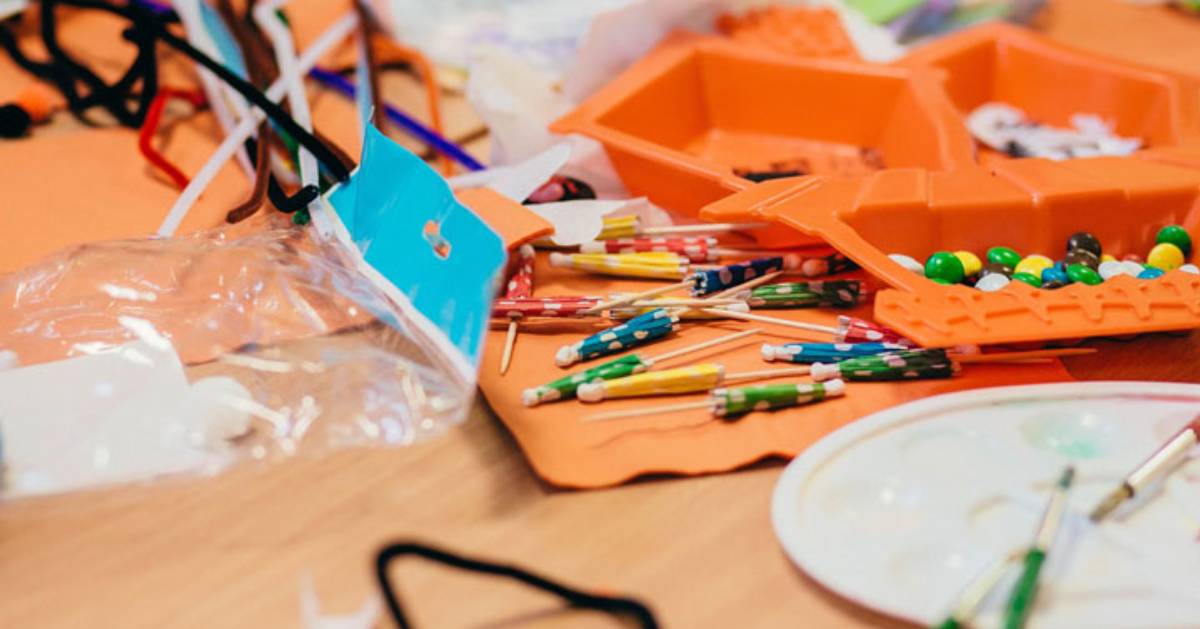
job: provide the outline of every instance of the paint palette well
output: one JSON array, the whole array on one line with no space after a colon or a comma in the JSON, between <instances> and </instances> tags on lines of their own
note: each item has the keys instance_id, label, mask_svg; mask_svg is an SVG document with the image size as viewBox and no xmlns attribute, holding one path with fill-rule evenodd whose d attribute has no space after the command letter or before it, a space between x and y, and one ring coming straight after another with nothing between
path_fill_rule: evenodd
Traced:
<instances>
[{"instance_id":1,"label":"paint palette well","mask_svg":"<svg viewBox=\"0 0 1200 629\"><path fill-rule=\"evenodd\" d=\"M1200 411L1200 385L1130 382L1038 385L979 390L930 398L892 408L847 426L820 441L789 464L776 488L772 506L774 527L787 553L802 569L833 591L875 610L929 625L943 620L966 584L995 560L1030 544L1054 481L1067 464L1077 467L1067 516L1042 574L1042 587L1029 628L1192 627L1200 616L1200 452L1162 484L1123 508L1101 526L1093 525L1086 516L1101 497ZM980 609L976 627L999 627L1015 570L1011 571Z\"/></svg>"}]
</instances>

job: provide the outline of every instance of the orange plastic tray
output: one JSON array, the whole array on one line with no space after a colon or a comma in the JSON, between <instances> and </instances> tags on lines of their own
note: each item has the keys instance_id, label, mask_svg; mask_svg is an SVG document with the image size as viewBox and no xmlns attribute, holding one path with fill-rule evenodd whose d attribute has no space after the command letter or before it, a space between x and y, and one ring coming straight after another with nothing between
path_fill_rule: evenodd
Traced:
<instances>
[{"instance_id":1,"label":"orange plastic tray","mask_svg":"<svg viewBox=\"0 0 1200 629\"><path fill-rule=\"evenodd\" d=\"M1018 282L991 294L963 285L941 286L899 266L887 254L900 253L922 260L936 250L968 250L981 253L991 246L1007 245L1024 254L1037 253L1058 257L1070 233L1093 231L1109 252L1146 254L1159 227L1180 223L1193 234L1200 233L1200 150L1175 149L1168 151L1144 151L1135 158L1099 158L1054 162L1039 159L1005 160L991 165L938 173L918 169L890 170L859 178L810 177L768 182L706 207L701 216L707 220L772 220L825 240L893 288L876 294L874 318L922 344L935 347L969 343L1002 343L1123 334L1200 327L1200 276L1174 271L1153 282L1120 276L1097 286L1073 285L1057 290L1038 290Z\"/></svg>"},{"instance_id":2,"label":"orange plastic tray","mask_svg":"<svg viewBox=\"0 0 1200 629\"><path fill-rule=\"evenodd\" d=\"M760 170L775 161L807 159L812 174L864 172L862 165L845 157L872 148L887 168L949 169L972 162L972 142L959 120L958 112L942 93L937 73L829 59L799 59L764 49L742 46L723 38L676 34L552 127L557 133L580 132L601 142L628 189L672 210L694 215L704 205L755 184L734 174L737 169Z\"/></svg>"},{"instance_id":3,"label":"orange plastic tray","mask_svg":"<svg viewBox=\"0 0 1200 629\"><path fill-rule=\"evenodd\" d=\"M1141 138L1148 148L1170 146L1191 142L1200 136L1200 82L1196 78L1095 55L1050 40L1027 29L997 22L945 37L916 50L896 63L900 67L933 69L942 73L945 93L964 117L984 103L998 101L1020 108L1033 120L1060 127L1069 127L1070 116L1079 113L1097 114L1114 126L1118 135ZM980 162L1010 158L998 152L982 149Z\"/></svg>"}]
</instances>

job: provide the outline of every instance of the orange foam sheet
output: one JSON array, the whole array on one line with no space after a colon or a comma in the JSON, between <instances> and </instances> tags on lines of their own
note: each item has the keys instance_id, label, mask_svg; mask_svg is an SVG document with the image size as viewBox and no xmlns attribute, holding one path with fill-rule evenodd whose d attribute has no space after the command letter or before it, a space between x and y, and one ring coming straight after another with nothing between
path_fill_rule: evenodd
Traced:
<instances>
[{"instance_id":1,"label":"orange foam sheet","mask_svg":"<svg viewBox=\"0 0 1200 629\"><path fill-rule=\"evenodd\" d=\"M555 350L607 325L597 320L522 320L511 367L506 376L497 374L507 325L497 321L488 337L479 384L492 408L512 433L537 473L551 484L573 488L594 488L619 484L641 476L654 474L693 475L728 471L771 457L791 457L837 428L873 412L916 398L970 388L1071 380L1059 361L1018 365L970 365L955 379L890 383L847 383L846 397L772 413L753 413L733 422L716 419L703 409L655 416L599 422L583 422L585 416L610 411L704 400L704 395L618 400L593 405L570 399L527 409L521 402L521 391L613 358L608 356L563 370L553 364ZM733 321L683 322L678 334L637 350L644 357L653 357L676 348L757 326L764 333L661 364L660 369L713 360L724 364L729 372L792 366L762 362L759 347L762 343L827 340L781 326ZM655 282L611 281L567 269L551 268L540 255L535 275L535 296L595 295L652 288ZM840 311L820 310L759 311L775 316L832 325ZM869 317L869 304L849 313ZM797 381L795 377L771 382Z\"/></svg>"}]
</instances>

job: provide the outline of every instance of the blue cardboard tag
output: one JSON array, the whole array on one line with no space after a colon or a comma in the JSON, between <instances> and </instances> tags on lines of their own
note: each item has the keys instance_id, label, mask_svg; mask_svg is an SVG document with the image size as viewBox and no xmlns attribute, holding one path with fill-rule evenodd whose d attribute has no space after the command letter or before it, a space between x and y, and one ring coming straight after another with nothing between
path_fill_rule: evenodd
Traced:
<instances>
[{"instance_id":1,"label":"blue cardboard tag","mask_svg":"<svg viewBox=\"0 0 1200 629\"><path fill-rule=\"evenodd\" d=\"M399 291L417 312L434 325L469 367L472 380L477 371L493 302L507 255L502 239L468 208L457 201L446 181L417 156L392 141L373 126L366 127L361 164L348 181L336 187L327 196L350 239L368 264Z\"/></svg>"}]
</instances>

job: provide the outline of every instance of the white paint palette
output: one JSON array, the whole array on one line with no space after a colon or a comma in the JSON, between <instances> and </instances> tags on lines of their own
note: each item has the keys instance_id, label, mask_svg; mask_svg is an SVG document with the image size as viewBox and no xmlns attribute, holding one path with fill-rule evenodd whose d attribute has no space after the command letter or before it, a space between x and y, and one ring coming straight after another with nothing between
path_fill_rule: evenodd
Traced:
<instances>
[{"instance_id":1,"label":"white paint palette","mask_svg":"<svg viewBox=\"0 0 1200 629\"><path fill-rule=\"evenodd\" d=\"M1030 544L1054 482L1068 463L1077 469L1068 513L1044 569L1030 629L1197 627L1200 623L1200 453L1097 526L1086 518L1103 495L1200 412L1200 385L1141 382L1100 382L1024 386L977 390L925 399L877 413L836 431L796 458L787 468L776 486L771 513L775 530L786 552L801 569L833 591L868 608L927 625L943 621L966 585L994 561ZM1014 567L983 604L972 627L1001 627L1007 595L1018 572Z\"/></svg>"}]
</instances>

